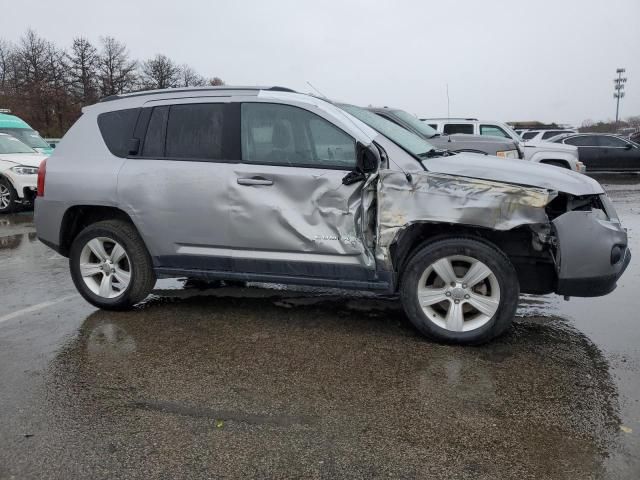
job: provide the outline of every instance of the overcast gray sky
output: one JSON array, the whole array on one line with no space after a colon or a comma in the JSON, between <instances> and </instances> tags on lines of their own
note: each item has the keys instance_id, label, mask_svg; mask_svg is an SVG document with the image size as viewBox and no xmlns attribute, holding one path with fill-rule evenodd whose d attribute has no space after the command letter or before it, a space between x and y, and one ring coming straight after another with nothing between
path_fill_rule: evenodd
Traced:
<instances>
[{"instance_id":1,"label":"overcast gray sky","mask_svg":"<svg viewBox=\"0 0 640 480\"><path fill-rule=\"evenodd\" d=\"M163 52L177 62L190 64L205 76L219 76L229 84L252 85L280 84L304 92L310 91L307 80L329 97L362 105L384 105L400 107L421 116L447 116L446 84L449 85L451 115L503 120L543 120L578 124L585 119L609 119L614 117L613 78L617 67L626 67L628 81L620 115L640 115L640 0L539 0L379 1L367 0L279 1L220 0L216 1L112 0L105 1L75 0L0 0L0 37L16 42L28 27L61 46L68 46L74 36L85 36L97 43L100 36L111 35L126 43L134 57L144 59Z\"/></svg>"}]
</instances>

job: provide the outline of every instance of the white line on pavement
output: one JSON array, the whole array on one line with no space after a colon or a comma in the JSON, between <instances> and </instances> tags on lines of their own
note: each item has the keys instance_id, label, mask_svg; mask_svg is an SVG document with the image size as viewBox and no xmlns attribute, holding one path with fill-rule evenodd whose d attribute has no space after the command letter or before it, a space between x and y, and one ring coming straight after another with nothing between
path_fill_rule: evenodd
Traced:
<instances>
[{"instance_id":1,"label":"white line on pavement","mask_svg":"<svg viewBox=\"0 0 640 480\"><path fill-rule=\"evenodd\" d=\"M78 294L64 297L54 300L44 302L22 309L5 315L0 317L0 324L24 314L31 313L48 307L62 302L74 298L78 297Z\"/></svg>"}]
</instances>

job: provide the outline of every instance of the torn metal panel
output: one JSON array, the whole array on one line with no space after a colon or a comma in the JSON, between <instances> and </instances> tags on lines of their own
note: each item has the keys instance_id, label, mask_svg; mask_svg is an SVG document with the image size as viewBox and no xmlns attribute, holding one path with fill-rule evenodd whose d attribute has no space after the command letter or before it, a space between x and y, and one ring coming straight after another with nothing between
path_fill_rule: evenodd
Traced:
<instances>
[{"instance_id":1,"label":"torn metal panel","mask_svg":"<svg viewBox=\"0 0 640 480\"><path fill-rule=\"evenodd\" d=\"M385 170L380 172L378 186L378 237L376 257L390 267L389 248L403 229L416 222L438 222L490 228L496 230L509 230L522 225L548 223L545 207L558 193L550 190L429 172L413 174L410 182L403 172Z\"/></svg>"}]
</instances>

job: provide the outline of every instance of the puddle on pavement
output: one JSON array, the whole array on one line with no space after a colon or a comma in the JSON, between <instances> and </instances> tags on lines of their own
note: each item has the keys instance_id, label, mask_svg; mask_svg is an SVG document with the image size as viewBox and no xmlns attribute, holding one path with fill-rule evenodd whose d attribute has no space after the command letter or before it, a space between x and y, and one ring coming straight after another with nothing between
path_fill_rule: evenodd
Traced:
<instances>
[{"instance_id":1,"label":"puddle on pavement","mask_svg":"<svg viewBox=\"0 0 640 480\"><path fill-rule=\"evenodd\" d=\"M134 461L143 461L149 450L165 453L153 459L180 476L190 446L199 450L199 462L218 473L252 477L266 473L255 470L258 465L270 465L267 476L309 474L303 467L336 477L362 472L366 475L421 476L445 469L473 472L475 478L493 478L525 471L536 477L568 478L589 477L601 471L608 447L619 432L616 391L601 351L586 337L566 323L518 319L509 334L486 346L469 348L433 344L415 333L395 301L337 297L313 298L266 289L227 287L213 290L219 294L152 300L137 311L120 313L97 311L88 317L73 340L57 355L46 376L52 430L80 438L73 455L90 455L105 437L119 449L120 439L129 438L126 455ZM221 295L228 288L243 290L245 295ZM378 301L376 309L362 309L359 305ZM327 472L319 461L331 463L333 471Z\"/></svg>"}]
</instances>

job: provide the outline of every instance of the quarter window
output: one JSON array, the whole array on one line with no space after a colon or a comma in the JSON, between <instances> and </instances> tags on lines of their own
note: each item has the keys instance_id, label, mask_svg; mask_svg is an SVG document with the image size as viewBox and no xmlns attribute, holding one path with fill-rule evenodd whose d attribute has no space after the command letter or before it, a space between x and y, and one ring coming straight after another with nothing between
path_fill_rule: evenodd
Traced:
<instances>
[{"instance_id":1,"label":"quarter window","mask_svg":"<svg viewBox=\"0 0 640 480\"><path fill-rule=\"evenodd\" d=\"M124 158L128 155L129 143L132 138L140 109L136 108L115 111L103 113L99 115L97 120L100 132L108 148L113 155Z\"/></svg>"},{"instance_id":2,"label":"quarter window","mask_svg":"<svg viewBox=\"0 0 640 480\"><path fill-rule=\"evenodd\" d=\"M473 124L445 124L443 129L443 133L447 135L456 134L473 134Z\"/></svg>"},{"instance_id":3,"label":"quarter window","mask_svg":"<svg viewBox=\"0 0 640 480\"><path fill-rule=\"evenodd\" d=\"M242 157L243 161L253 163L316 167L331 167L349 169L355 168L356 156L355 140L347 134L326 120L312 113L300 108L285 105L261 103L243 103L241 110L241 123Z\"/></svg>"}]
</instances>

